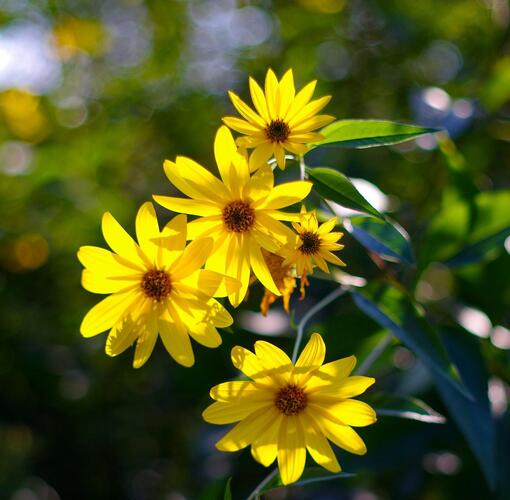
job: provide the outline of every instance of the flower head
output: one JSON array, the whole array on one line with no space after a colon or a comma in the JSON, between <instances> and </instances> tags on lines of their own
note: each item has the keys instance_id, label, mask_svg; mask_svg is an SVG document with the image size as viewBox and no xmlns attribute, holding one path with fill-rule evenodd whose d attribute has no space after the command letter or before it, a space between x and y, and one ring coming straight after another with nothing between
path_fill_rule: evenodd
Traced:
<instances>
[{"instance_id":1,"label":"flower head","mask_svg":"<svg viewBox=\"0 0 510 500\"><path fill-rule=\"evenodd\" d=\"M106 353L112 357L120 354L136 341L136 346L133 367L140 368L151 355L159 334L169 354L181 365L190 366L195 362L189 336L206 347L218 347L222 342L216 328L230 326L233 321L230 315L214 297L221 296L221 288L227 283L230 288L240 287L238 282L213 271L200 269L214 246L211 239L197 240L186 246L186 215L175 216L160 232L153 204L147 202L139 209L136 219L137 244L120 225L110 213L104 214L102 222L103 235L113 252L98 247L88 246L81 247L78 252L78 258L85 268L82 274L82 286L90 292L110 295L93 307L84 317L80 330L83 336L88 338L110 329L106 345Z\"/></svg>"},{"instance_id":2,"label":"flower head","mask_svg":"<svg viewBox=\"0 0 510 500\"><path fill-rule=\"evenodd\" d=\"M341 250L344 246L336 242L344 235L340 232L330 232L336 227L337 219L333 218L324 223L319 226L315 210L307 213L303 206L300 216L299 222L293 222L292 224L297 233L292 241L280 249L279 253L285 257L284 265L295 265L297 274L301 277L301 291L304 295L304 287L308 282L306 276L313 273L314 264L316 265L324 272L329 273L327 262L342 266L346 264L331 252Z\"/></svg>"},{"instance_id":3,"label":"flower head","mask_svg":"<svg viewBox=\"0 0 510 500\"><path fill-rule=\"evenodd\" d=\"M298 480L304 469L307 450L317 463L331 472L340 472L340 466L328 440L351 453L362 455L366 453L365 444L351 426L368 426L376 421L375 412L368 404L350 398L362 394L376 380L362 376L349 376L356 362L354 355L323 365L325 354L325 346L320 334L313 334L295 365L282 350L265 341L255 342L255 354L239 346L232 348L232 360L234 365L252 380L226 382L211 388L210 395L216 401L203 412L203 417L208 423L221 424L240 422L215 445L220 451L234 452L250 445L252 456L266 468L277 458L282 483L288 484Z\"/></svg>"},{"instance_id":4,"label":"flower head","mask_svg":"<svg viewBox=\"0 0 510 500\"><path fill-rule=\"evenodd\" d=\"M240 146L255 149L250 159L250 170L253 171L274 155L280 168L285 169L285 150L297 155L302 155L308 151L307 144L322 139L321 135L313 131L331 123L336 118L326 115L317 115L329 101L332 96L327 96L311 101L312 96L316 85L316 81L312 81L296 94L292 70L289 69L279 82L273 70L268 70L265 81L265 91L263 91L254 79L250 77L249 81L251 97L256 111L243 102L234 92L228 92L233 104L244 119L233 117L226 117L222 120L227 126L244 135L236 141Z\"/></svg>"},{"instance_id":5,"label":"flower head","mask_svg":"<svg viewBox=\"0 0 510 500\"><path fill-rule=\"evenodd\" d=\"M163 196L153 196L158 203L173 211L196 215L200 217L188 224L188 239L211 237L214 242L212 253L207 259L206 267L237 278L241 283L240 290L226 290L232 305L237 306L245 297L250 280L250 269L264 286L276 294L280 295L261 252L262 248L273 252L293 238L293 232L280 220L297 220L298 214L281 213L280 209L301 201L309 194L312 184L307 181L296 181L274 186L274 177L271 169L267 164L250 176L247 157L238 151L232 136L227 127L222 126L217 133L214 146L216 160L221 177L221 181L202 166L185 157L177 157L175 162L166 161L164 165L165 172L171 183L191 199Z\"/></svg>"}]
</instances>

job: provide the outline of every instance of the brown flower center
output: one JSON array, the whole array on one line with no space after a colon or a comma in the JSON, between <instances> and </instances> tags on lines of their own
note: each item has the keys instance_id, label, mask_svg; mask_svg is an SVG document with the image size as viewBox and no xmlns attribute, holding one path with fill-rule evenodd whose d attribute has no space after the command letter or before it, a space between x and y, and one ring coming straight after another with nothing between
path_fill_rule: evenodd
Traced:
<instances>
[{"instance_id":1,"label":"brown flower center","mask_svg":"<svg viewBox=\"0 0 510 500\"><path fill-rule=\"evenodd\" d=\"M295 385L289 385L280 389L275 398L274 403L277 409L286 416L296 415L302 412L307 406L307 397L304 391L299 387Z\"/></svg>"},{"instance_id":2,"label":"brown flower center","mask_svg":"<svg viewBox=\"0 0 510 500\"><path fill-rule=\"evenodd\" d=\"M287 123L280 119L272 120L270 124L265 128L266 137L272 142L276 142L280 143L286 141L290 134L290 129Z\"/></svg>"},{"instance_id":3,"label":"brown flower center","mask_svg":"<svg viewBox=\"0 0 510 500\"><path fill-rule=\"evenodd\" d=\"M316 233L309 231L304 231L300 236L302 243L301 247L298 247L302 254L311 255L315 254L319 251L321 243L320 237Z\"/></svg>"},{"instance_id":4,"label":"brown flower center","mask_svg":"<svg viewBox=\"0 0 510 500\"><path fill-rule=\"evenodd\" d=\"M247 232L253 225L255 221L255 211L249 204L240 200L239 200L228 203L224 208L222 214L223 221L228 231L239 233Z\"/></svg>"},{"instance_id":5,"label":"brown flower center","mask_svg":"<svg viewBox=\"0 0 510 500\"><path fill-rule=\"evenodd\" d=\"M171 280L169 274L161 270L150 270L145 273L142 279L141 287L146 296L159 302L169 295L172 289Z\"/></svg>"}]
</instances>

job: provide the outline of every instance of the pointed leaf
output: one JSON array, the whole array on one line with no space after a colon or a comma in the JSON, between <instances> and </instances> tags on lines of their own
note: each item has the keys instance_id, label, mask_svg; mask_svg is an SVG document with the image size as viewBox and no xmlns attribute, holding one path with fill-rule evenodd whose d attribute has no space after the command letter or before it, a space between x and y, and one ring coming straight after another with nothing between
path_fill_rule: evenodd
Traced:
<instances>
[{"instance_id":1,"label":"pointed leaf","mask_svg":"<svg viewBox=\"0 0 510 500\"><path fill-rule=\"evenodd\" d=\"M328 200L335 202L344 207L370 214L378 218L382 218L382 216L359 192L348 178L341 173L333 169L325 167L306 168L308 176L313 182L314 188L320 196Z\"/></svg>"},{"instance_id":2,"label":"pointed leaf","mask_svg":"<svg viewBox=\"0 0 510 500\"><path fill-rule=\"evenodd\" d=\"M359 291L351 290L351 294L358 307L381 326L389 330L417 355L426 366L454 389L470 397L469 392L462 383L456 368L451 362L439 336L418 311L411 299L401 291L389 285L372 284Z\"/></svg>"},{"instance_id":3,"label":"pointed leaf","mask_svg":"<svg viewBox=\"0 0 510 500\"><path fill-rule=\"evenodd\" d=\"M395 223L391 223L387 220L382 220L371 217L359 216L344 220L343 224L346 230L351 233L356 240L369 250L377 254L382 258L389 261L404 263L410 265L414 265L414 257L409 236L402 227Z\"/></svg>"},{"instance_id":4,"label":"pointed leaf","mask_svg":"<svg viewBox=\"0 0 510 500\"><path fill-rule=\"evenodd\" d=\"M495 443L495 430L488 395L487 372L480 349L480 340L460 328L450 328L441 330L442 337L451 358L457 365L463 381L474 398L470 399L452 388L450 384L444 384L442 379L435 377L438 390L446 406L465 437L480 465L490 487L494 488L496 484Z\"/></svg>"},{"instance_id":5,"label":"pointed leaf","mask_svg":"<svg viewBox=\"0 0 510 500\"><path fill-rule=\"evenodd\" d=\"M231 485L232 477L229 477L226 484L224 496L224 500L232 500Z\"/></svg>"},{"instance_id":6,"label":"pointed leaf","mask_svg":"<svg viewBox=\"0 0 510 500\"><path fill-rule=\"evenodd\" d=\"M396 144L407 141L426 134L438 132L438 129L420 127L415 125L404 124L390 121L374 120L339 120L323 128L320 132L324 137L324 139L312 145L312 149L323 147L364 148Z\"/></svg>"}]
</instances>

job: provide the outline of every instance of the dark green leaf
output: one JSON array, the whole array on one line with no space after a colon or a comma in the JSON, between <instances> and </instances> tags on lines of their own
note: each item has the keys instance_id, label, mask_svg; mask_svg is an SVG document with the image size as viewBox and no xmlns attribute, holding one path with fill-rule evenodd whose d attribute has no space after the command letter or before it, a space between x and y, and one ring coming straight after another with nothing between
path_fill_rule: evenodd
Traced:
<instances>
[{"instance_id":1,"label":"dark green leaf","mask_svg":"<svg viewBox=\"0 0 510 500\"><path fill-rule=\"evenodd\" d=\"M339 172L333 169L325 167L317 167L315 168L307 168L308 177L313 181L315 189L319 195L344 207L370 214L381 219L382 216L359 192L348 178Z\"/></svg>"},{"instance_id":2,"label":"dark green leaf","mask_svg":"<svg viewBox=\"0 0 510 500\"><path fill-rule=\"evenodd\" d=\"M464 248L454 256L453 256L444 263L450 267L459 267L465 265L472 264L483 260L489 257L494 253L502 249L505 241L510 235L510 225L500 231L471 245L469 245Z\"/></svg>"},{"instance_id":3,"label":"dark green leaf","mask_svg":"<svg viewBox=\"0 0 510 500\"><path fill-rule=\"evenodd\" d=\"M491 414L490 404L488 398L487 373L480 350L480 341L459 327L455 329L449 328L441 331L444 342L451 358L458 368L462 379L473 398L469 399L436 377L437 387L445 404L461 430L478 460L490 486L494 489L496 482L495 451L495 437L494 424Z\"/></svg>"},{"instance_id":4,"label":"dark green leaf","mask_svg":"<svg viewBox=\"0 0 510 500\"><path fill-rule=\"evenodd\" d=\"M343 478L347 478L355 476L355 474L343 472L337 474L333 474L320 467L311 467L305 469L299 481L292 483L291 487L298 486L302 486L324 481L328 481ZM279 488L284 487L279 475L276 475L261 489L260 494Z\"/></svg>"},{"instance_id":5,"label":"dark green leaf","mask_svg":"<svg viewBox=\"0 0 510 500\"><path fill-rule=\"evenodd\" d=\"M322 141L315 143L311 148L326 147L361 148L365 148L395 144L410 140L419 136L430 133L438 132L438 129L427 128L411 125L388 121L376 120L339 120L322 129L321 134L325 137Z\"/></svg>"},{"instance_id":6,"label":"dark green leaf","mask_svg":"<svg viewBox=\"0 0 510 500\"><path fill-rule=\"evenodd\" d=\"M429 423L446 423L445 417L434 410L421 400L414 398L378 393L367 397L363 399L374 408L378 416L389 416L414 420Z\"/></svg>"},{"instance_id":7,"label":"dark green leaf","mask_svg":"<svg viewBox=\"0 0 510 500\"><path fill-rule=\"evenodd\" d=\"M383 284L374 284L357 291L351 290L354 301L359 308L380 325L389 330L411 349L430 370L438 375L442 380L469 397L469 393L461 381L457 371L451 362L439 336L423 317L409 297L399 290L391 286Z\"/></svg>"},{"instance_id":8,"label":"dark green leaf","mask_svg":"<svg viewBox=\"0 0 510 500\"><path fill-rule=\"evenodd\" d=\"M405 230L398 225L385 220L376 219L372 217L357 216L345 220L343 225L347 231L351 233L353 237L369 250L377 254L383 259L395 262L401 262L410 265L414 265L414 257L409 237Z\"/></svg>"}]
</instances>

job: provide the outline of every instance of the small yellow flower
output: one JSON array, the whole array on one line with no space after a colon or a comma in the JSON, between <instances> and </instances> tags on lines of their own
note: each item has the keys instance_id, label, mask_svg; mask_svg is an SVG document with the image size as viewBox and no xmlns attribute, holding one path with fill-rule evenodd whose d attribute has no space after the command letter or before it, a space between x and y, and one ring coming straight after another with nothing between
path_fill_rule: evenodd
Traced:
<instances>
[{"instance_id":1,"label":"small yellow flower","mask_svg":"<svg viewBox=\"0 0 510 500\"><path fill-rule=\"evenodd\" d=\"M175 162L165 161L164 168L169 181L191 199L164 196L154 196L155 201L169 210L201 216L188 225L188 239L211 237L214 241L214 248L206 263L206 267L236 278L241 282L241 288L233 292L227 290L230 302L236 307L245 297L250 281L250 269L264 286L277 295L280 293L269 271L260 248L273 252L293 238L294 234L281 220L297 220L300 214L290 214L278 210L303 200L311 190L312 183L307 181L296 181L274 186L274 177L271 168L266 164L250 177L247 158L238 151L229 129L223 125L217 132L214 147L215 155L222 181L214 176L202 166L185 157L177 157Z\"/></svg>"},{"instance_id":2,"label":"small yellow flower","mask_svg":"<svg viewBox=\"0 0 510 500\"><path fill-rule=\"evenodd\" d=\"M304 288L308 283L307 278L307 274L312 274L314 265L316 265L325 272L329 273L327 262L342 266L346 266L344 262L331 252L341 250L344 246L336 243L344 234L340 232L330 232L336 227L337 219L333 218L324 223L319 226L315 210L307 213L303 206L300 216L300 221L291 223L297 233L292 241L280 249L279 253L285 257L284 265L295 265L297 274L301 279L301 292L304 297Z\"/></svg>"},{"instance_id":3,"label":"small yellow flower","mask_svg":"<svg viewBox=\"0 0 510 500\"><path fill-rule=\"evenodd\" d=\"M221 296L220 289L226 280L230 287L239 287L239 283L213 271L200 269L211 251L213 243L211 239L197 240L186 246L186 215L180 215L171 220L160 233L154 208L151 203L145 203L138 212L136 219L137 244L120 225L110 213L103 215L102 228L104 237L113 252L98 247L88 246L81 247L78 252L78 258L85 268L82 274L82 286L90 292L110 295L92 308L83 319L80 330L84 337L91 337L110 329L106 345L106 353L112 357L120 354L136 341L136 347L133 366L139 369L151 355L159 334L169 354L181 365L190 366L194 365L194 357L189 336L206 347L218 347L221 343L221 338L215 327L226 327L232 324L232 317L214 297Z\"/></svg>"},{"instance_id":4,"label":"small yellow flower","mask_svg":"<svg viewBox=\"0 0 510 500\"><path fill-rule=\"evenodd\" d=\"M262 252L268 268L276 285L281 293L282 297L284 310L288 313L290 312L290 299L296 285L296 280L293 274L291 266L283 265L284 258L276 254L263 249ZM264 287L264 295L261 301L260 306L261 313L265 316L267 315L270 305L274 303L278 297L268 289Z\"/></svg>"},{"instance_id":5,"label":"small yellow flower","mask_svg":"<svg viewBox=\"0 0 510 500\"><path fill-rule=\"evenodd\" d=\"M307 450L317 463L333 473L339 472L341 468L328 440L351 453L362 455L366 453L366 447L363 441L351 426L366 426L376 422L376 415L373 409L365 403L350 398L360 395L376 381L372 378L361 376L349 376L356 363L354 355L322 365L325 357L325 345L320 335L314 333L294 366L283 351L266 341L255 342L255 354L239 346L232 348L233 365L253 380L225 382L212 388L209 395L216 401L203 412L203 418L214 425L240 422L215 445L221 451L234 452L250 445L253 458L267 467L277 459L283 485L298 481L304 469Z\"/></svg>"},{"instance_id":6,"label":"small yellow flower","mask_svg":"<svg viewBox=\"0 0 510 500\"><path fill-rule=\"evenodd\" d=\"M289 151L294 154L300 156L308 151L307 144L323 139L321 134L312 131L323 127L335 120L335 116L317 115L332 97L327 96L311 101L317 81L312 81L296 94L292 70L289 69L279 82L273 70L268 70L265 81L265 91L263 91L254 79L250 77L249 81L251 97L256 111L243 102L234 92L228 92L232 102L244 120L236 117L223 117L224 124L236 131L245 135L236 141L241 147L254 148L254 152L250 158L250 169L252 172L274 155L280 168L285 169L285 150Z\"/></svg>"}]
</instances>

